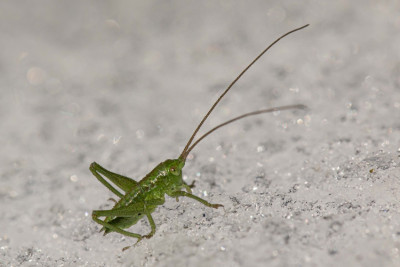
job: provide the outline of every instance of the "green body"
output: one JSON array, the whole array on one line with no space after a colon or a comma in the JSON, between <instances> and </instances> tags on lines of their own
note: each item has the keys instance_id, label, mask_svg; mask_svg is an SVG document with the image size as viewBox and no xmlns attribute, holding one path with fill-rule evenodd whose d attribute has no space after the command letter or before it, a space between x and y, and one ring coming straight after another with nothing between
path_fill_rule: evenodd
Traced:
<instances>
[{"instance_id":1,"label":"green body","mask_svg":"<svg viewBox=\"0 0 400 267\"><path fill-rule=\"evenodd\" d=\"M192 198L207 206L214 208L223 206L219 204L212 204L196 196L192 195L191 189L193 185L189 185L184 182L182 178L182 169L185 163L184 159L169 159L159 164L141 180L137 182L132 179L109 171L94 162L91 164L90 169L96 178L120 198L111 210L96 210L92 212L92 219L103 226L104 234L114 231L132 237L138 238L138 242L143 238L150 238L155 232L156 227L153 219L151 215L157 207L165 202L165 195L172 197L177 197L184 196ZM123 230L135 224L146 215L151 225L151 232L144 236L139 234L133 233ZM124 195L103 178L105 177L126 193ZM102 221L97 217L105 217Z\"/></svg>"},{"instance_id":2,"label":"green body","mask_svg":"<svg viewBox=\"0 0 400 267\"><path fill-rule=\"evenodd\" d=\"M148 174L141 180L137 182L132 179L109 171L94 162L90 165L90 170L99 181L120 198L111 210L93 210L92 217L94 221L102 225L105 233L113 232L117 232L124 235L138 238L138 242L144 238L150 238L155 232L156 227L151 214L157 207L165 202L165 195L176 198L177 202L179 197L184 196L194 199L207 206L213 208L218 208L223 206L220 204L212 204L192 194L191 189L194 184L188 185L182 179L182 168L184 167L186 158L195 146L207 136L216 130L224 126L233 122L249 116L281 110L294 109L304 109L305 105L292 105L260 110L247 113L227 121L215 127L204 134L192 144L197 133L205 121L222 98L249 68L276 43L281 39L294 32L302 29L308 26L308 24L288 32L277 39L260 53L231 83L213 105L201 121L195 130L178 159L170 159L163 162L158 165ZM123 230L135 224L144 216L148 218L151 228L151 232L145 236L130 232ZM124 195L103 178L105 177L125 192ZM105 217L102 221L98 217Z\"/></svg>"}]
</instances>

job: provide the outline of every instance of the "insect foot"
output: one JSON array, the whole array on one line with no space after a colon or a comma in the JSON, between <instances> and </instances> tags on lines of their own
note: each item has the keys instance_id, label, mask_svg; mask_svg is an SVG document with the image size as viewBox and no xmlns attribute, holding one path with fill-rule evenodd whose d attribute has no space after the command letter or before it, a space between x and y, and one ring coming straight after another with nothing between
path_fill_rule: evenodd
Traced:
<instances>
[{"instance_id":1,"label":"insect foot","mask_svg":"<svg viewBox=\"0 0 400 267\"><path fill-rule=\"evenodd\" d=\"M139 237L135 244L133 246L137 246L138 243L145 238L148 239L150 239L154 234L155 233L150 233L150 234ZM132 246L128 246L126 247L125 247L121 250L124 251L130 248L131 247L132 247Z\"/></svg>"},{"instance_id":2,"label":"insect foot","mask_svg":"<svg viewBox=\"0 0 400 267\"><path fill-rule=\"evenodd\" d=\"M217 209L220 207L224 208L224 205L220 204L211 204L211 206L209 207Z\"/></svg>"}]
</instances>

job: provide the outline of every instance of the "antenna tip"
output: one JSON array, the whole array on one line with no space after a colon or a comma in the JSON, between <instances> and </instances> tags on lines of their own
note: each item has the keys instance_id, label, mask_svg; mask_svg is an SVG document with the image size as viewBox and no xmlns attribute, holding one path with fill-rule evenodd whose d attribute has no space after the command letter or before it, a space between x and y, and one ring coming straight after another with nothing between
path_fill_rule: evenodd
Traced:
<instances>
[{"instance_id":1,"label":"antenna tip","mask_svg":"<svg viewBox=\"0 0 400 267\"><path fill-rule=\"evenodd\" d=\"M295 108L305 110L309 110L311 109L307 106L302 104L299 104L295 106Z\"/></svg>"}]
</instances>

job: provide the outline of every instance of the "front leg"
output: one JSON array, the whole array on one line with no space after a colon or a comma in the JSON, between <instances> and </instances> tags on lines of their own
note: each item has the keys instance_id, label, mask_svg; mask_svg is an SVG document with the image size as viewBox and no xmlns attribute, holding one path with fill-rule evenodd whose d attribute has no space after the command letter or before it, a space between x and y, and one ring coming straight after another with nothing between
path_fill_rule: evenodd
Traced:
<instances>
[{"instance_id":1,"label":"front leg","mask_svg":"<svg viewBox=\"0 0 400 267\"><path fill-rule=\"evenodd\" d=\"M191 189L195 187L195 181L194 179L190 185L189 185L185 182L183 182L183 185L187 192L191 194L192 194L192 190Z\"/></svg>"},{"instance_id":2,"label":"front leg","mask_svg":"<svg viewBox=\"0 0 400 267\"><path fill-rule=\"evenodd\" d=\"M195 200L196 200L204 205L212 208L216 208L223 207L223 205L221 204L212 204L203 199L196 196L190 193L182 191L176 191L169 194L168 194L169 196L179 198L177 197L183 196L191 198Z\"/></svg>"}]
</instances>

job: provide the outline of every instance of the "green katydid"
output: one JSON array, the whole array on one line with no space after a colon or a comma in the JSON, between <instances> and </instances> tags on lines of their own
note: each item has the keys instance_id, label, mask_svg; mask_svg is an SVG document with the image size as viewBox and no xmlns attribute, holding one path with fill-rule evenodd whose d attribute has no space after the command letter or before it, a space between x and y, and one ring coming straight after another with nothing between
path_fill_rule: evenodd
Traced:
<instances>
[{"instance_id":1,"label":"green katydid","mask_svg":"<svg viewBox=\"0 0 400 267\"><path fill-rule=\"evenodd\" d=\"M208 207L215 208L224 207L220 204L212 204L207 201L192 194L193 183L189 185L182 178L182 169L184 166L188 155L199 142L214 131L226 125L243 118L263 113L292 109L304 109L305 105L291 105L259 110L241 115L225 122L213 128L204 134L192 144L194 138L201 127L216 106L225 95L247 70L275 44L281 39L290 34L308 26L308 24L288 32L277 39L259 54L231 83L212 106L203 118L193 133L180 155L177 159L169 159L159 164L142 179L138 182L130 178L109 171L94 162L90 166L90 170L97 179L112 192L120 198L110 210L94 210L92 213L92 219L104 227L99 231L104 231L104 235L110 232L116 232L126 236L137 238L137 243L144 238L149 238L153 236L156 230L156 226L151 215L157 207L165 202L165 195L176 198L177 202L179 197L189 197L199 202ZM135 224L146 215L151 227L151 231L147 235L143 235L126 231L125 229ZM102 177L104 176L124 192L123 194ZM102 221L98 217L105 217Z\"/></svg>"}]
</instances>

